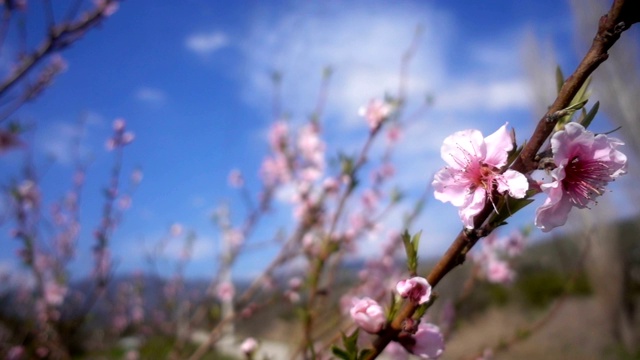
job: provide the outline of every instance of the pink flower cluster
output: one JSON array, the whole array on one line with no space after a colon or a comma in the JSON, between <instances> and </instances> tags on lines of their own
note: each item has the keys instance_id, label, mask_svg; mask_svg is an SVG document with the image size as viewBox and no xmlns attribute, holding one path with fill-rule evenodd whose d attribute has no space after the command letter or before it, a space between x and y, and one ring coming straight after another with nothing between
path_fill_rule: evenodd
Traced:
<instances>
[{"instance_id":1,"label":"pink flower cluster","mask_svg":"<svg viewBox=\"0 0 640 360\"><path fill-rule=\"evenodd\" d=\"M382 100L376 99L372 99L366 107L361 107L359 110L359 115L365 118L367 121L371 130L373 131L378 129L382 124L389 116L393 109L391 105L387 102Z\"/></svg>"},{"instance_id":2,"label":"pink flower cluster","mask_svg":"<svg viewBox=\"0 0 640 360\"><path fill-rule=\"evenodd\" d=\"M512 233L509 237L498 238L495 232L491 234L483 240L481 250L470 253L471 260L476 264L478 271L478 276L492 283L504 284L509 283L515 279L515 273L508 260L520 255L524 248L525 244L525 238L520 231Z\"/></svg>"}]
</instances>

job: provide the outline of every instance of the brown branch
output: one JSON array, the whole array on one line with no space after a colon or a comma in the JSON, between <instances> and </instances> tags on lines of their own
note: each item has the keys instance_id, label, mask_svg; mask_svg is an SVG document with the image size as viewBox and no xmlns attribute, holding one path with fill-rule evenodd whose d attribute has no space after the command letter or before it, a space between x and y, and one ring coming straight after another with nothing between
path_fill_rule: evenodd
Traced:
<instances>
[{"instance_id":1,"label":"brown branch","mask_svg":"<svg viewBox=\"0 0 640 360\"><path fill-rule=\"evenodd\" d=\"M7 78L3 80L0 86L0 97L12 88L34 68L39 63L48 55L56 51L64 49L80 38L86 31L100 23L105 16L106 9L116 1L112 0L103 2L92 11L88 13L79 20L75 22L62 23L49 28L49 33L46 39L34 50L28 55L24 56L20 62Z\"/></svg>"},{"instance_id":2,"label":"brown branch","mask_svg":"<svg viewBox=\"0 0 640 360\"><path fill-rule=\"evenodd\" d=\"M619 38L621 33L640 20L640 1L614 0L609 13L601 17L597 33L590 48L572 75L566 80L553 104L539 122L532 136L511 168L522 173L527 173L537 168L536 157L540 149L555 127L557 120L551 115L568 107L578 91L595 69L608 58L608 51ZM475 217L474 225L476 230L463 230L458 235L444 255L434 267L426 278L434 288L446 274L458 265L463 264L466 254L480 238L487 235L493 230L490 225L483 226L493 212L492 202L487 202L484 209ZM375 359L391 341L395 339L401 331L403 322L413 316L418 306L407 300L392 321L378 335L365 359Z\"/></svg>"}]
</instances>

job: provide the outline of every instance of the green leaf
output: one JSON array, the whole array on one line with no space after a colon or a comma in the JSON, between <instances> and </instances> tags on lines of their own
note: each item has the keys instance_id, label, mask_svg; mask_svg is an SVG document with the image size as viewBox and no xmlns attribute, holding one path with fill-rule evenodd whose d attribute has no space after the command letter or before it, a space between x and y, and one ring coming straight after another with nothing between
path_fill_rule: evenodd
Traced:
<instances>
[{"instance_id":1,"label":"green leaf","mask_svg":"<svg viewBox=\"0 0 640 360\"><path fill-rule=\"evenodd\" d=\"M559 93L564 83L564 76L561 69L559 65L558 65L556 69L556 73L555 74L556 80L557 92Z\"/></svg>"},{"instance_id":2,"label":"green leaf","mask_svg":"<svg viewBox=\"0 0 640 360\"><path fill-rule=\"evenodd\" d=\"M404 245L407 257L407 265L408 271L412 274L417 274L418 258L418 251L421 234L421 232L419 232L412 237L410 235L406 229L402 235L403 245Z\"/></svg>"},{"instance_id":3,"label":"green leaf","mask_svg":"<svg viewBox=\"0 0 640 360\"><path fill-rule=\"evenodd\" d=\"M358 359L364 359L368 354L372 352L372 350L370 349L363 349L360 353L358 357Z\"/></svg>"},{"instance_id":4,"label":"green leaf","mask_svg":"<svg viewBox=\"0 0 640 360\"><path fill-rule=\"evenodd\" d=\"M357 348L357 343L359 332L359 328L358 328L349 336L348 337L343 335L343 342L348 353L353 355L357 354L358 349Z\"/></svg>"},{"instance_id":5,"label":"green leaf","mask_svg":"<svg viewBox=\"0 0 640 360\"><path fill-rule=\"evenodd\" d=\"M520 210L534 201L534 199L527 198L519 199L513 198L508 196L505 203L502 199L499 208L499 213L494 213L490 223L496 226L502 225L506 220Z\"/></svg>"},{"instance_id":6,"label":"green leaf","mask_svg":"<svg viewBox=\"0 0 640 360\"><path fill-rule=\"evenodd\" d=\"M349 354L345 351L338 347L334 345L332 347L332 352L337 358L345 360L351 360Z\"/></svg>"},{"instance_id":7,"label":"green leaf","mask_svg":"<svg viewBox=\"0 0 640 360\"><path fill-rule=\"evenodd\" d=\"M597 101L588 113L586 113L580 121L579 123L586 129L591 123L595 117L599 109L599 101Z\"/></svg>"}]
</instances>

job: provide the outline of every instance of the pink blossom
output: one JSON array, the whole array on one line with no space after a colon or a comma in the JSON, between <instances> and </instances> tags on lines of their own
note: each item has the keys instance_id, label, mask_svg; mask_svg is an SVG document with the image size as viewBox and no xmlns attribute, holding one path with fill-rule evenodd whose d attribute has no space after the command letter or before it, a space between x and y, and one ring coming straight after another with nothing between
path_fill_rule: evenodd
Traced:
<instances>
[{"instance_id":1,"label":"pink blossom","mask_svg":"<svg viewBox=\"0 0 640 360\"><path fill-rule=\"evenodd\" d=\"M169 230L170 233L172 237L176 237L180 236L183 232L183 226L179 223L176 223L172 224Z\"/></svg>"},{"instance_id":2,"label":"pink blossom","mask_svg":"<svg viewBox=\"0 0 640 360\"><path fill-rule=\"evenodd\" d=\"M391 126L390 126L387 132L387 140L389 144L394 144L400 139L401 135L401 130L399 126L395 125Z\"/></svg>"},{"instance_id":3,"label":"pink blossom","mask_svg":"<svg viewBox=\"0 0 640 360\"><path fill-rule=\"evenodd\" d=\"M47 281L44 286L44 298L47 304L54 306L58 306L62 304L66 295L67 291L67 287L57 283L56 281Z\"/></svg>"},{"instance_id":4,"label":"pink blossom","mask_svg":"<svg viewBox=\"0 0 640 360\"><path fill-rule=\"evenodd\" d=\"M601 134L596 135L585 129L581 124L571 122L565 125L565 129L555 133L551 139L551 147L556 168L552 170L537 170L532 173L532 178L540 184L540 188L548 197L543 204L537 209L535 222L536 226L547 232L554 228L565 224L572 207L587 208L596 198L604 193L607 184L626 172L627 157L615 148L625 143L617 139Z\"/></svg>"},{"instance_id":5,"label":"pink blossom","mask_svg":"<svg viewBox=\"0 0 640 360\"><path fill-rule=\"evenodd\" d=\"M220 300L223 301L227 302L232 300L234 295L235 295L235 289L232 283L228 282L224 282L217 286L217 295Z\"/></svg>"},{"instance_id":6,"label":"pink blossom","mask_svg":"<svg viewBox=\"0 0 640 360\"><path fill-rule=\"evenodd\" d=\"M137 169L133 171L131 175L131 179L132 183L137 185L138 184L142 181L143 177L143 172L139 169Z\"/></svg>"},{"instance_id":7,"label":"pink blossom","mask_svg":"<svg viewBox=\"0 0 640 360\"><path fill-rule=\"evenodd\" d=\"M249 355L253 353L257 350L258 346L258 343L254 338L250 337L244 340L240 346L240 351L246 355Z\"/></svg>"},{"instance_id":8,"label":"pink blossom","mask_svg":"<svg viewBox=\"0 0 640 360\"><path fill-rule=\"evenodd\" d=\"M244 184L244 180L241 172L237 169L233 169L229 174L228 179L228 184L233 188L241 188Z\"/></svg>"},{"instance_id":9,"label":"pink blossom","mask_svg":"<svg viewBox=\"0 0 640 360\"><path fill-rule=\"evenodd\" d=\"M490 257L488 263L484 266L486 266L486 276L488 281L492 283L503 284L510 283L515 278L515 274L509 265L506 261L500 260L494 257Z\"/></svg>"},{"instance_id":10,"label":"pink blossom","mask_svg":"<svg viewBox=\"0 0 640 360\"><path fill-rule=\"evenodd\" d=\"M281 120L274 123L271 128L268 135L270 144L272 149L277 152L281 151L287 146L288 140L289 129L287 123Z\"/></svg>"},{"instance_id":11,"label":"pink blossom","mask_svg":"<svg viewBox=\"0 0 640 360\"><path fill-rule=\"evenodd\" d=\"M361 299L354 299L350 312L351 317L359 327L368 332L373 334L379 332L382 328L386 321L386 317L382 308L375 300L366 297Z\"/></svg>"},{"instance_id":12,"label":"pink blossom","mask_svg":"<svg viewBox=\"0 0 640 360\"><path fill-rule=\"evenodd\" d=\"M287 182L290 178L290 172L288 162L285 156L277 153L274 157L267 157L263 162L260 170L260 174L262 178L264 183L269 186L273 186L282 183Z\"/></svg>"},{"instance_id":13,"label":"pink blossom","mask_svg":"<svg viewBox=\"0 0 640 360\"><path fill-rule=\"evenodd\" d=\"M377 99L372 99L366 107L361 107L359 110L359 115L365 117L368 123L371 130L379 128L383 121L390 115L392 110L392 106L388 103L384 101Z\"/></svg>"},{"instance_id":14,"label":"pink blossom","mask_svg":"<svg viewBox=\"0 0 640 360\"><path fill-rule=\"evenodd\" d=\"M425 278L421 277L414 277L409 279L401 281L397 283L396 288L401 297L405 298L409 298L410 301L415 302L419 304L423 304L429 300L431 293L431 286Z\"/></svg>"},{"instance_id":15,"label":"pink blossom","mask_svg":"<svg viewBox=\"0 0 640 360\"><path fill-rule=\"evenodd\" d=\"M396 342L392 342L387 345L387 346L384 351L383 354L387 356L387 358L395 360L408 360L409 358L409 354L401 345Z\"/></svg>"},{"instance_id":16,"label":"pink blossom","mask_svg":"<svg viewBox=\"0 0 640 360\"><path fill-rule=\"evenodd\" d=\"M459 214L464 225L470 229L474 226L473 219L484 207L494 188L500 193L506 193L515 198L523 198L528 188L528 182L525 176L513 170L507 170L502 174L500 169L507 164L508 153L513 147L512 139L505 124L494 133L484 138L481 132L477 130L466 130L455 133L445 139L441 149L441 156L449 164L435 174L433 184L435 198L443 202L450 202L459 209Z\"/></svg>"},{"instance_id":17,"label":"pink blossom","mask_svg":"<svg viewBox=\"0 0 640 360\"><path fill-rule=\"evenodd\" d=\"M116 119L115 119L112 125L113 126L113 130L117 132L123 132L126 126L126 121L122 118L118 118Z\"/></svg>"},{"instance_id":18,"label":"pink blossom","mask_svg":"<svg viewBox=\"0 0 640 360\"><path fill-rule=\"evenodd\" d=\"M15 360L26 359L26 352L24 347L20 346L15 346L11 347L6 355L7 356L7 360Z\"/></svg>"},{"instance_id":19,"label":"pink blossom","mask_svg":"<svg viewBox=\"0 0 640 360\"><path fill-rule=\"evenodd\" d=\"M436 359L440 357L444 350L444 338L438 327L432 324L426 323L421 323L413 337L415 343L408 348L409 351L420 358L425 359Z\"/></svg>"}]
</instances>

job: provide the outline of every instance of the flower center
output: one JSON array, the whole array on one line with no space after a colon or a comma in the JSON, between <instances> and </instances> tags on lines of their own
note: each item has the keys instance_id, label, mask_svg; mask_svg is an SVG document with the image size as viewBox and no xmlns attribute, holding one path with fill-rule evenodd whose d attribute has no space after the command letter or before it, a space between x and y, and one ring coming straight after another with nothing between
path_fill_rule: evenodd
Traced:
<instances>
[{"instance_id":1,"label":"flower center","mask_svg":"<svg viewBox=\"0 0 640 360\"><path fill-rule=\"evenodd\" d=\"M565 167L565 177L562 181L563 187L571 202L580 207L587 207L588 203L604 193L604 190L607 183L612 180L608 166L603 162L595 160L581 160L577 155L570 160Z\"/></svg>"}]
</instances>

